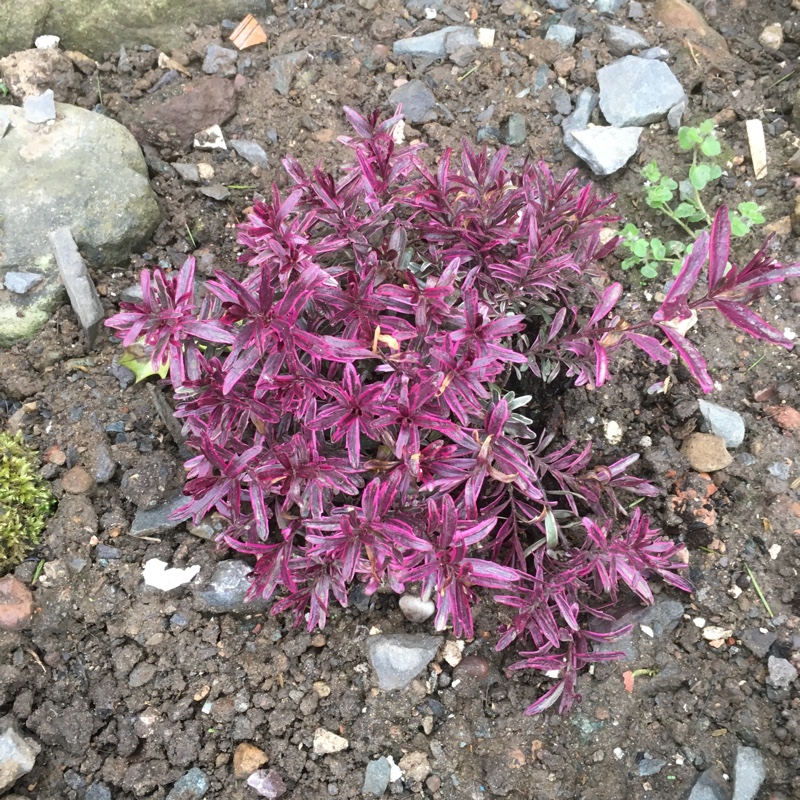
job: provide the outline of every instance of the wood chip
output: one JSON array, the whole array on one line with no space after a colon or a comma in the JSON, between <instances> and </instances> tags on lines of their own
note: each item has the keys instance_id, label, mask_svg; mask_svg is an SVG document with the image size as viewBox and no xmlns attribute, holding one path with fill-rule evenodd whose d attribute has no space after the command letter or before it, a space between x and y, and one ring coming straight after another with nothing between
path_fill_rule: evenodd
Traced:
<instances>
[{"instance_id":1,"label":"wood chip","mask_svg":"<svg viewBox=\"0 0 800 800\"><path fill-rule=\"evenodd\" d=\"M234 44L237 49L242 50L260 44L266 43L267 39L265 31L252 14L248 14L239 24L230 35L229 40Z\"/></svg>"},{"instance_id":2,"label":"wood chip","mask_svg":"<svg viewBox=\"0 0 800 800\"><path fill-rule=\"evenodd\" d=\"M760 179L767 177L767 154L763 126L762 122L758 119L746 120L746 128L755 178Z\"/></svg>"}]
</instances>

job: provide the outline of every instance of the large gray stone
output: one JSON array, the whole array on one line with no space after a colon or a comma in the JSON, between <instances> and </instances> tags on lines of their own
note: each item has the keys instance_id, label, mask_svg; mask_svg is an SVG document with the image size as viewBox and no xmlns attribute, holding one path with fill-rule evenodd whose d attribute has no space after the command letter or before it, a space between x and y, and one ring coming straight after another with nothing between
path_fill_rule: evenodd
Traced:
<instances>
[{"instance_id":1,"label":"large gray stone","mask_svg":"<svg viewBox=\"0 0 800 800\"><path fill-rule=\"evenodd\" d=\"M730 791L724 777L716 767L711 767L700 774L693 786L687 800L727 800L730 796Z\"/></svg>"},{"instance_id":2,"label":"large gray stone","mask_svg":"<svg viewBox=\"0 0 800 800\"><path fill-rule=\"evenodd\" d=\"M56 104L57 121L43 127L26 121L22 109L7 105L3 110L12 123L0 146L0 277L11 271L41 273L45 279L27 295L0 295L0 347L35 336L64 295L48 235L53 230L68 226L82 254L92 266L103 269L127 262L131 253L146 245L160 218L160 210L148 179L147 168L139 146L129 131L113 120L70 105Z\"/></svg>"},{"instance_id":3,"label":"large gray stone","mask_svg":"<svg viewBox=\"0 0 800 800\"><path fill-rule=\"evenodd\" d=\"M393 90L390 96L390 103L394 106L401 104L403 116L413 124L434 121L437 117L437 101L431 89L419 79L414 79Z\"/></svg>"},{"instance_id":4,"label":"large gray stone","mask_svg":"<svg viewBox=\"0 0 800 800\"><path fill-rule=\"evenodd\" d=\"M59 35L64 49L81 51L95 58L101 58L104 52L118 51L121 46L132 47L146 42L167 51L189 44L190 38L184 31L188 25L218 24L221 19L239 20L249 12L261 17L272 11L271 0L135 0L18 0L0 0L0 56L32 46L36 36L45 33Z\"/></svg>"},{"instance_id":5,"label":"large gray stone","mask_svg":"<svg viewBox=\"0 0 800 800\"><path fill-rule=\"evenodd\" d=\"M572 135L575 131L581 131L587 129L592 114L599 102L599 98L596 92L590 87L585 87L579 94L575 104L575 108L571 115L562 121L562 129L564 133L564 141L567 146L571 148L573 142Z\"/></svg>"},{"instance_id":6,"label":"large gray stone","mask_svg":"<svg viewBox=\"0 0 800 800\"><path fill-rule=\"evenodd\" d=\"M369 638L367 646L369 659L377 677L379 687L384 690L393 690L405 688L423 670L434 657L441 641L441 637L428 635L414 635L399 634L395 635L376 635Z\"/></svg>"},{"instance_id":7,"label":"large gray stone","mask_svg":"<svg viewBox=\"0 0 800 800\"><path fill-rule=\"evenodd\" d=\"M614 127L642 126L663 119L672 107L681 102L685 96L684 90L668 66L662 62L633 56L627 56L601 69L596 73L600 89L600 108L607 121Z\"/></svg>"},{"instance_id":8,"label":"large gray stone","mask_svg":"<svg viewBox=\"0 0 800 800\"><path fill-rule=\"evenodd\" d=\"M585 130L572 132L568 145L573 152L586 162L595 174L603 176L612 174L624 166L637 151L639 138L643 130L643 127L629 127L621 128L596 126Z\"/></svg>"},{"instance_id":9,"label":"large gray stone","mask_svg":"<svg viewBox=\"0 0 800 800\"><path fill-rule=\"evenodd\" d=\"M479 43L472 29L466 26L447 26L436 31L420 36L412 37L395 41L393 45L393 55L436 59L443 58L462 47L478 47Z\"/></svg>"},{"instance_id":10,"label":"large gray stone","mask_svg":"<svg viewBox=\"0 0 800 800\"><path fill-rule=\"evenodd\" d=\"M268 605L263 599L256 599L251 602L246 601L246 594L252 583L251 576L252 568L244 562L234 559L228 559L218 563L208 583L203 585L197 593L197 606L199 610L217 613L227 613L238 612L251 613L262 610Z\"/></svg>"}]
</instances>

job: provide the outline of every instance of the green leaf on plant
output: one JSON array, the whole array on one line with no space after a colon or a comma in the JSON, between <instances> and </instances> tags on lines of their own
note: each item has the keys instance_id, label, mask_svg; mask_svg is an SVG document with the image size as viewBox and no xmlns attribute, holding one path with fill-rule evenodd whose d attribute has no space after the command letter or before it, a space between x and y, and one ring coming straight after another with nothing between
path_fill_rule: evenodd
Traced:
<instances>
[{"instance_id":1,"label":"green leaf on plant","mask_svg":"<svg viewBox=\"0 0 800 800\"><path fill-rule=\"evenodd\" d=\"M169 363L162 366L156 371L152 367L150 354L146 352L143 346L137 342L125 350L124 354L118 360L119 365L128 368L135 376L135 382L138 383L156 374L164 380L169 372Z\"/></svg>"},{"instance_id":2,"label":"green leaf on plant","mask_svg":"<svg viewBox=\"0 0 800 800\"><path fill-rule=\"evenodd\" d=\"M650 243L650 247L654 258L659 261L663 260L666 255L666 248L660 239L656 238L653 238Z\"/></svg>"},{"instance_id":3,"label":"green leaf on plant","mask_svg":"<svg viewBox=\"0 0 800 800\"><path fill-rule=\"evenodd\" d=\"M681 147L686 150L691 150L694 146L702 141L702 138L698 129L684 126L678 130L678 140Z\"/></svg>"},{"instance_id":4,"label":"green leaf on plant","mask_svg":"<svg viewBox=\"0 0 800 800\"><path fill-rule=\"evenodd\" d=\"M691 217L697 213L697 209L693 204L683 201L674 210L674 215L680 219L686 219Z\"/></svg>"},{"instance_id":5,"label":"green leaf on plant","mask_svg":"<svg viewBox=\"0 0 800 800\"><path fill-rule=\"evenodd\" d=\"M705 164L699 164L697 165L692 165L689 170L689 179L693 187L699 191L703 190L711 180L711 170L709 165Z\"/></svg>"},{"instance_id":6,"label":"green leaf on plant","mask_svg":"<svg viewBox=\"0 0 800 800\"><path fill-rule=\"evenodd\" d=\"M661 177L661 173L655 161L650 161L642 170L641 175L648 181L652 183L657 183Z\"/></svg>"},{"instance_id":7,"label":"green leaf on plant","mask_svg":"<svg viewBox=\"0 0 800 800\"><path fill-rule=\"evenodd\" d=\"M621 235L626 239L633 239L639 237L639 230L636 226L631 223L627 223L621 231Z\"/></svg>"},{"instance_id":8,"label":"green leaf on plant","mask_svg":"<svg viewBox=\"0 0 800 800\"><path fill-rule=\"evenodd\" d=\"M639 259L635 257L631 257L622 261L621 268L626 271L630 269L638 263Z\"/></svg>"},{"instance_id":9,"label":"green leaf on plant","mask_svg":"<svg viewBox=\"0 0 800 800\"><path fill-rule=\"evenodd\" d=\"M649 279L652 279L658 276L658 271L655 266L651 263L647 263L643 265L640 271L642 276Z\"/></svg>"},{"instance_id":10,"label":"green leaf on plant","mask_svg":"<svg viewBox=\"0 0 800 800\"><path fill-rule=\"evenodd\" d=\"M648 253L648 242L644 239L639 239L631 243L630 248L633 254L637 257L641 259L646 257Z\"/></svg>"},{"instance_id":11,"label":"green leaf on plant","mask_svg":"<svg viewBox=\"0 0 800 800\"><path fill-rule=\"evenodd\" d=\"M715 121L711 118L704 121L699 125L697 129L700 135L705 136L709 135L714 130L715 126Z\"/></svg>"},{"instance_id":12,"label":"green leaf on plant","mask_svg":"<svg viewBox=\"0 0 800 800\"><path fill-rule=\"evenodd\" d=\"M750 231L750 225L746 222L738 215L732 212L729 215L731 226L731 231L734 236L741 237L747 235Z\"/></svg>"},{"instance_id":13,"label":"green leaf on plant","mask_svg":"<svg viewBox=\"0 0 800 800\"><path fill-rule=\"evenodd\" d=\"M721 146L718 140L713 137L708 137L701 143L701 150L703 154L709 157L715 157L719 155L721 151Z\"/></svg>"},{"instance_id":14,"label":"green leaf on plant","mask_svg":"<svg viewBox=\"0 0 800 800\"><path fill-rule=\"evenodd\" d=\"M757 203L750 201L738 203L738 209L741 215L752 223L755 224L762 224L766 221Z\"/></svg>"},{"instance_id":15,"label":"green leaf on plant","mask_svg":"<svg viewBox=\"0 0 800 800\"><path fill-rule=\"evenodd\" d=\"M671 271L673 275L678 275L682 268L682 260L677 260L673 263Z\"/></svg>"}]
</instances>

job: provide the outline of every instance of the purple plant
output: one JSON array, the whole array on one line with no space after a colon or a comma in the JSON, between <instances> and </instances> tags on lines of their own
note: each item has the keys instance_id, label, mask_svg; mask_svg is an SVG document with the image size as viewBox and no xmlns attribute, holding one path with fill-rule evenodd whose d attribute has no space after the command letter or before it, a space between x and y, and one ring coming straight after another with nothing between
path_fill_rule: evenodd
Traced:
<instances>
[{"instance_id":1,"label":"purple plant","mask_svg":"<svg viewBox=\"0 0 800 800\"><path fill-rule=\"evenodd\" d=\"M317 168L308 176L292 157L283 162L292 184L286 196L257 201L239 236L247 275L240 281L217 272L199 309L194 300L194 260L189 258L175 276L142 274L143 300L107 321L128 345L143 337L156 366L168 361L175 400L191 450L182 516L197 519L214 510L229 522L223 542L256 558L250 595L276 599L271 613L289 612L309 629L326 624L331 596L344 607L354 580L373 593L383 584L401 593L411 584L436 601L435 627L471 637L478 588L494 590L498 602L514 609L514 618L501 632L498 650L517 640L534 647L509 669L541 669L559 681L527 711L532 714L556 703L565 711L577 697L576 676L585 664L620 654L592 652L591 641L616 636L586 630L590 618L603 618L623 587L652 603L647 578L657 576L686 591L675 544L663 539L638 509L629 520L617 493L655 496L655 486L629 473L635 454L607 466L594 463L590 447L566 443L553 450L554 434L526 415L533 399L568 384L598 386L610 379L613 356L628 341L661 365L678 353L706 392L712 389L704 361L686 334L699 313L714 309L747 333L790 348L792 344L747 307L761 287L800 275L800 265L779 266L762 249L743 270L728 264L730 231L726 209L720 209L710 235L701 235L661 306L649 321L625 321L614 311L623 287L609 282L601 263L617 243L599 244L611 198L599 198L590 184L580 189L576 171L558 181L543 163L507 169L505 147L491 157L464 144L459 161L448 150L434 171L419 157L419 146L399 147L393 138L401 113L384 120L344 110L357 135L340 139L355 154L338 179ZM695 290L706 262L709 286L701 298Z\"/></svg>"}]
</instances>

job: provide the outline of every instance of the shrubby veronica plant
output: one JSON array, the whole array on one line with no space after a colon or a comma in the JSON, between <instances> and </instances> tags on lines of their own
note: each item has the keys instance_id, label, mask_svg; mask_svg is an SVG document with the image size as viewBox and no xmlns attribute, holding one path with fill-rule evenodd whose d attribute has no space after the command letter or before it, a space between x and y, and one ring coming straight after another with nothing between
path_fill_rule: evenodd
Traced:
<instances>
[{"instance_id":1,"label":"shrubby veronica plant","mask_svg":"<svg viewBox=\"0 0 800 800\"><path fill-rule=\"evenodd\" d=\"M575 171L558 181L543 164L506 169L506 147L490 158L464 144L460 159L447 150L434 171L417 156L420 145L400 147L392 137L401 114L382 121L345 109L356 136L342 138L356 159L337 178L317 168L308 175L292 156L283 162L292 184L287 194L257 202L239 234L247 274L241 281L218 271L197 305L192 257L176 275L142 272L142 300L108 320L127 346L144 339L155 369L169 363L169 378L194 457L189 460L184 515L197 521L214 509L227 519L226 544L256 557L251 595L275 599L271 613L289 612L297 625L324 626L332 598L346 607L350 584L359 580L369 594L386 584L398 593L415 586L436 604L435 626L471 638L477 591L484 587L513 611L496 647L519 641L524 651L511 669L535 668L559 679L527 712L532 714L559 702L562 712L578 698L574 684L581 666L621 654L592 652L591 643L623 632L600 634L586 629L589 618L602 618L623 586L651 603L650 575L689 591L676 556L679 546L661 537L638 507L629 518L616 493L656 496L655 486L627 473L636 454L606 466L593 464L590 445L551 447L555 435L541 428L528 389L604 384L613 355L630 342L657 363L668 364L676 350L706 392L713 388L702 357L685 333L700 312L714 309L755 337L791 348L791 343L746 306L761 287L800 274L800 266L780 267L762 250L742 269L728 264L730 229L727 213L718 213L710 235L702 234L658 311L646 322L625 321L614 311L623 286L609 282L600 264L617 242L599 243L611 199L598 198L591 184L580 189ZM707 286L695 291L707 262Z\"/></svg>"}]
</instances>

